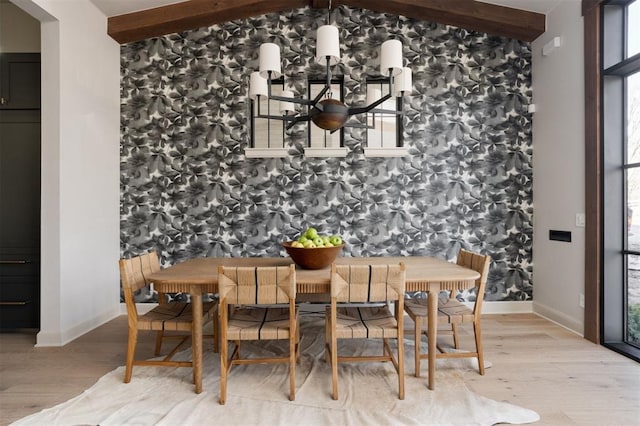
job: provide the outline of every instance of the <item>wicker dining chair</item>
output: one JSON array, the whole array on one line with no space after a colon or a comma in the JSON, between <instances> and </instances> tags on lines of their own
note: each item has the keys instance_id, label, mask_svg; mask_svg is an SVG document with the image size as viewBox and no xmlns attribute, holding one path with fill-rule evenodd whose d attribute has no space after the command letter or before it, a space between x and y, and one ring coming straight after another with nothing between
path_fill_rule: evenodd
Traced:
<instances>
[{"instance_id":1,"label":"wicker dining chair","mask_svg":"<svg viewBox=\"0 0 640 426\"><path fill-rule=\"evenodd\" d=\"M391 362L395 368L398 375L398 391L399 399L404 399L404 360L403 309L406 276L404 263L389 265L331 264L331 303L326 310L325 341L325 358L332 366L332 399L338 399L338 371L337 366L339 362ZM382 355L370 355L342 356L338 354L338 339L382 339ZM393 353L389 344L389 339L395 339L397 343L397 358ZM395 314L390 311L389 302L395 302Z\"/></svg>"},{"instance_id":2,"label":"wicker dining chair","mask_svg":"<svg viewBox=\"0 0 640 426\"><path fill-rule=\"evenodd\" d=\"M481 329L481 311L490 262L490 256L475 253L460 248L456 263L461 266L472 269L480 273L480 277L476 280L475 290L476 298L473 309L471 309L456 299L456 292L452 291L449 297L438 297L438 325L449 325L451 329L445 330L453 334L454 348L459 349L458 324L472 323L475 337L475 352L445 352L442 346L437 344L439 352L435 358L456 358L473 357L478 359L479 374L484 375L484 362ZM420 352L421 335L427 335L428 323L427 303L426 299L410 299L405 300L405 309L408 314L415 324L415 376L420 378L420 360L428 358L428 354L424 354Z\"/></svg>"},{"instance_id":3,"label":"wicker dining chair","mask_svg":"<svg viewBox=\"0 0 640 426\"><path fill-rule=\"evenodd\" d=\"M295 365L299 357L299 321L296 303L296 280L295 265L288 266L256 267L240 267L218 266L218 286L220 298L220 331L221 335L220 358L220 404L226 404L227 379L232 366L239 365L270 363L289 363L289 400L295 400ZM289 351L285 356L262 358L251 357L241 358L241 341L261 341L263 340L288 340ZM231 340L235 345L232 354L228 357L228 344Z\"/></svg>"},{"instance_id":4,"label":"wicker dining chair","mask_svg":"<svg viewBox=\"0 0 640 426\"><path fill-rule=\"evenodd\" d=\"M148 253L127 259L119 259L120 276L126 304L128 319L128 339L124 383L130 382L134 365L145 366L192 367L192 361L176 361L171 358L181 349L191 336L193 320L191 303L163 302L148 312L142 315L138 313L133 293L150 284L149 275L161 269L156 251L152 251ZM163 340L178 340L178 342L162 360L135 360L135 354L139 331L156 331L155 356L160 355ZM203 304L203 325L213 321L213 334L215 350L217 350L217 302L208 302Z\"/></svg>"}]
</instances>

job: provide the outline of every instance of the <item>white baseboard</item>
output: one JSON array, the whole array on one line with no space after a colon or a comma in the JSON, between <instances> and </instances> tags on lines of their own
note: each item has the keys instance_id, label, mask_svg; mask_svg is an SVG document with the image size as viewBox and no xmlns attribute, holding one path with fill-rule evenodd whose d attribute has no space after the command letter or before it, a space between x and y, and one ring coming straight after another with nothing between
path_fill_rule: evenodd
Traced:
<instances>
[{"instance_id":1,"label":"white baseboard","mask_svg":"<svg viewBox=\"0 0 640 426\"><path fill-rule=\"evenodd\" d=\"M142 315L148 312L154 308L159 305L156 303L136 303L136 307L139 315ZM126 315L127 313L126 304L121 302L120 307L120 314L122 315Z\"/></svg>"},{"instance_id":2,"label":"white baseboard","mask_svg":"<svg viewBox=\"0 0 640 426\"><path fill-rule=\"evenodd\" d=\"M533 313L562 327L574 333L584 337L584 324L581 322L569 316L564 313L534 301L533 306Z\"/></svg>"},{"instance_id":3,"label":"white baseboard","mask_svg":"<svg viewBox=\"0 0 640 426\"><path fill-rule=\"evenodd\" d=\"M81 336L119 316L119 312L117 309L104 313L89 320L76 325L66 330L54 333L45 331L37 332L36 343L35 347L58 347L63 346Z\"/></svg>"},{"instance_id":4,"label":"white baseboard","mask_svg":"<svg viewBox=\"0 0 640 426\"><path fill-rule=\"evenodd\" d=\"M484 301L482 305L482 314L510 314L533 313L533 301ZM467 305L472 308L474 304L471 302L466 302Z\"/></svg>"}]
</instances>

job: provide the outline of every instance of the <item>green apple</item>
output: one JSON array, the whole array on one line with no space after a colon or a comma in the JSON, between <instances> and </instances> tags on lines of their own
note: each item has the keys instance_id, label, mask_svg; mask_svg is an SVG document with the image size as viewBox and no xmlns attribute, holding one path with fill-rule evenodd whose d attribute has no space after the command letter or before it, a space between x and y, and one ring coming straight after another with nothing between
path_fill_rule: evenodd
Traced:
<instances>
[{"instance_id":1,"label":"green apple","mask_svg":"<svg viewBox=\"0 0 640 426\"><path fill-rule=\"evenodd\" d=\"M304 244L304 242L309 240L306 236L302 235L304 236L300 236L297 241L298 242L302 244Z\"/></svg>"},{"instance_id":2,"label":"green apple","mask_svg":"<svg viewBox=\"0 0 640 426\"><path fill-rule=\"evenodd\" d=\"M311 248L312 246L315 247L315 245L312 240L307 239L304 243L302 243L304 248Z\"/></svg>"},{"instance_id":3,"label":"green apple","mask_svg":"<svg viewBox=\"0 0 640 426\"><path fill-rule=\"evenodd\" d=\"M326 247L334 247L334 245L329 242L330 243L327 243L323 246Z\"/></svg>"},{"instance_id":4,"label":"green apple","mask_svg":"<svg viewBox=\"0 0 640 426\"><path fill-rule=\"evenodd\" d=\"M330 243L330 237L326 236L322 236L323 243L325 246Z\"/></svg>"},{"instance_id":5,"label":"green apple","mask_svg":"<svg viewBox=\"0 0 640 426\"><path fill-rule=\"evenodd\" d=\"M313 239L313 242L317 247L324 246L324 242L322 238L323 237L315 237L317 238Z\"/></svg>"},{"instance_id":6,"label":"green apple","mask_svg":"<svg viewBox=\"0 0 640 426\"><path fill-rule=\"evenodd\" d=\"M342 239L340 236L336 235L332 235L329 239L330 243L334 245L334 246L338 246L342 244Z\"/></svg>"},{"instance_id":7,"label":"green apple","mask_svg":"<svg viewBox=\"0 0 640 426\"><path fill-rule=\"evenodd\" d=\"M303 244L297 241L293 241L291 244L291 247L299 248L303 248L304 247Z\"/></svg>"},{"instance_id":8,"label":"green apple","mask_svg":"<svg viewBox=\"0 0 640 426\"><path fill-rule=\"evenodd\" d=\"M318 233L316 229L312 227L310 227L305 231L304 236L305 236L309 239L313 239L312 240L318 237Z\"/></svg>"}]
</instances>

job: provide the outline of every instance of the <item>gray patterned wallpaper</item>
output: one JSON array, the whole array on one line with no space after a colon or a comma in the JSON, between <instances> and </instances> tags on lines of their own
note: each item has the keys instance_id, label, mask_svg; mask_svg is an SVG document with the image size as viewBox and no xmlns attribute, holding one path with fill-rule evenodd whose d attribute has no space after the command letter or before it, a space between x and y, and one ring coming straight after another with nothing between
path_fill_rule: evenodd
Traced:
<instances>
[{"instance_id":1,"label":"gray patterned wallpaper","mask_svg":"<svg viewBox=\"0 0 640 426\"><path fill-rule=\"evenodd\" d=\"M366 10L339 7L332 15L341 32L342 62L333 72L344 76L346 104L365 103L363 79L378 72L380 43L391 37L403 41L405 62L413 69L414 92L405 100L404 141L410 154L402 158L368 158L363 155L364 130L352 128L345 129L346 159L305 158L306 124L296 125L287 136L290 156L283 159L245 159L243 150L249 144L248 81L250 72L258 69L258 48L262 42L273 41L281 46L286 80L298 94L305 94L307 77L322 78L325 69L314 62L316 28L326 22L325 11L302 8L283 14L271 14L124 45L121 52L122 130L121 153L121 249L123 257L156 248L166 265L197 256L285 256L278 244L312 225L327 233L341 234L347 242L345 256L430 255L453 259L460 247L490 253L493 258L485 300L521 300L532 299L532 159L531 117L526 111L531 99L531 52L529 43ZM154 294L140 295L140 299L153 299Z\"/></svg>"}]
</instances>

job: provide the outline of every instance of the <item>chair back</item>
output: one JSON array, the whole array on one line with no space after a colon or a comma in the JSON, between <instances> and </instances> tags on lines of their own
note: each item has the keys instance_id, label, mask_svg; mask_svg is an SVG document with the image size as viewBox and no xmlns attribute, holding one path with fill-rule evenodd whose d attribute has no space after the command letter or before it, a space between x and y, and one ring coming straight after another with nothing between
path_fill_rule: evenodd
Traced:
<instances>
[{"instance_id":1,"label":"chair back","mask_svg":"<svg viewBox=\"0 0 640 426\"><path fill-rule=\"evenodd\" d=\"M332 265L331 280L331 294L332 302L361 303L370 303L393 301L402 301L404 297L406 276L404 263L395 264L370 264L366 265L358 264L352 264Z\"/></svg>"},{"instance_id":2,"label":"chair back","mask_svg":"<svg viewBox=\"0 0 640 426\"><path fill-rule=\"evenodd\" d=\"M148 278L151 274L160 270L160 265L157 253L154 250L148 253L127 259L119 259L119 265L121 282L124 293L128 316L129 323L135 327L138 315L134 297L134 292L150 284Z\"/></svg>"},{"instance_id":3,"label":"chair back","mask_svg":"<svg viewBox=\"0 0 640 426\"><path fill-rule=\"evenodd\" d=\"M476 281L475 287L476 295L476 299L473 311L475 317L480 316L484 296L486 283L491 259L489 255L483 255L462 249L460 249L457 259L457 264L464 267L474 270L480 274L480 276Z\"/></svg>"},{"instance_id":4,"label":"chair back","mask_svg":"<svg viewBox=\"0 0 640 426\"><path fill-rule=\"evenodd\" d=\"M291 300L295 301L296 293L296 283L295 264L287 266L255 267L240 267L218 266L218 287L221 304L260 304L264 305L290 303Z\"/></svg>"},{"instance_id":5,"label":"chair back","mask_svg":"<svg viewBox=\"0 0 640 426\"><path fill-rule=\"evenodd\" d=\"M127 259L120 259L119 263L121 280L123 289L125 289L125 297L127 293L126 290L129 289L132 293L150 284L148 278L152 273L160 271L160 266L158 257L156 251L152 251L148 253Z\"/></svg>"}]
</instances>

